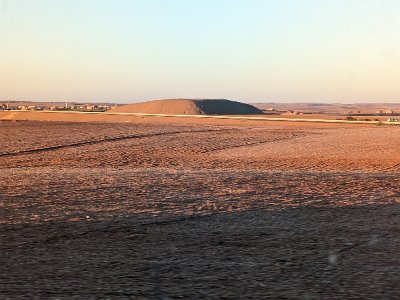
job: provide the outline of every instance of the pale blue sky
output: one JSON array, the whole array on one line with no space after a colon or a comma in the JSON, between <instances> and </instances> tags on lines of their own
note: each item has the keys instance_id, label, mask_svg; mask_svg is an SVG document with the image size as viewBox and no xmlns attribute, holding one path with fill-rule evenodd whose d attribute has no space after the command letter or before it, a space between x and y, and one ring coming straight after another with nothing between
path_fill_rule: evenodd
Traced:
<instances>
[{"instance_id":1,"label":"pale blue sky","mask_svg":"<svg viewBox=\"0 0 400 300\"><path fill-rule=\"evenodd\" d=\"M201 0L0 0L0 99L7 100L113 101L130 102L160 98L186 97L191 98L226 98L250 102L272 101L297 102L400 102L400 0Z\"/></svg>"}]
</instances>

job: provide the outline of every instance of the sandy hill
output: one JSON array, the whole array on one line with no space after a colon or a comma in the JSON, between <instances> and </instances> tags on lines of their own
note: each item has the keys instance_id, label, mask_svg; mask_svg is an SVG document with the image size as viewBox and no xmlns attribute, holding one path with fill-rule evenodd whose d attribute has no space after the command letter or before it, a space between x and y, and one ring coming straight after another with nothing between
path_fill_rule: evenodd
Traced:
<instances>
[{"instance_id":1,"label":"sandy hill","mask_svg":"<svg viewBox=\"0 0 400 300\"><path fill-rule=\"evenodd\" d=\"M156 100L140 103L119 106L113 109L109 112L134 113L168 114L207 115L231 115L254 114L261 114L262 111L251 105L224 99L201 99L197 100L191 99L169 99L165 100Z\"/></svg>"}]
</instances>

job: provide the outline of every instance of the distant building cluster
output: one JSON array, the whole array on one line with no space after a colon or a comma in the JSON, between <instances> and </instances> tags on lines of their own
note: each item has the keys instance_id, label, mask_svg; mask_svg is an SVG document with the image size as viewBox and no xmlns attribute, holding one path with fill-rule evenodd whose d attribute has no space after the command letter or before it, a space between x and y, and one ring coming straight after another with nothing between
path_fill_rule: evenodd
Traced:
<instances>
[{"instance_id":1,"label":"distant building cluster","mask_svg":"<svg viewBox=\"0 0 400 300\"><path fill-rule=\"evenodd\" d=\"M301 112L292 110L288 110L285 112L281 114L284 115L302 115L305 113Z\"/></svg>"},{"instance_id":2,"label":"distant building cluster","mask_svg":"<svg viewBox=\"0 0 400 300\"><path fill-rule=\"evenodd\" d=\"M30 105L24 104L20 105L17 103L0 103L0 110L10 110L33 111L78 111L95 112L99 112L106 111L111 109L111 105L102 104L96 105L98 104L85 104L69 103L65 103L65 105L54 105L54 103L47 105L42 104L40 105Z\"/></svg>"},{"instance_id":3,"label":"distant building cluster","mask_svg":"<svg viewBox=\"0 0 400 300\"><path fill-rule=\"evenodd\" d=\"M377 109L376 114L396 114L396 112L391 109L384 109L382 110L378 110Z\"/></svg>"},{"instance_id":4,"label":"distant building cluster","mask_svg":"<svg viewBox=\"0 0 400 300\"><path fill-rule=\"evenodd\" d=\"M305 112L301 112L292 110L281 111L283 110L278 110L272 107L269 107L263 110L264 114L275 115L303 115L304 113Z\"/></svg>"}]
</instances>

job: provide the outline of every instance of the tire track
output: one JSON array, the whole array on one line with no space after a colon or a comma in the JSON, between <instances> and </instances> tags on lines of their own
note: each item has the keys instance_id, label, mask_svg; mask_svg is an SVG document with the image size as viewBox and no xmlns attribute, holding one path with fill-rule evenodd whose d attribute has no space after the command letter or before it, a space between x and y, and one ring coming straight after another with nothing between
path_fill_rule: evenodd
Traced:
<instances>
[{"instance_id":1,"label":"tire track","mask_svg":"<svg viewBox=\"0 0 400 300\"><path fill-rule=\"evenodd\" d=\"M207 132L211 132L232 131L232 129L206 129L208 130L188 131L178 131L170 132L156 133L140 135L132 135L117 137L108 137L96 140L79 142L46 147L38 148L34 149L20 150L22 151L4 153L0 153L0 157L8 157L44 152L62 149L69 148L80 147L88 145L93 145L103 143L118 141L124 140L145 138L150 137L165 136L181 134Z\"/></svg>"}]
</instances>

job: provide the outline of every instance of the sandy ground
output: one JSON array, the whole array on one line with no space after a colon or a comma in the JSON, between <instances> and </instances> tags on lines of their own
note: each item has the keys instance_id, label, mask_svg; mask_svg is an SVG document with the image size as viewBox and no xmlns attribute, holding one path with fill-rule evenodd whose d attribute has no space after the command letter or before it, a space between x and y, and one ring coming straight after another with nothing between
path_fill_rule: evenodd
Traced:
<instances>
[{"instance_id":1,"label":"sandy ground","mask_svg":"<svg viewBox=\"0 0 400 300\"><path fill-rule=\"evenodd\" d=\"M0 122L0 203L1 215L0 298L5 299L222 299L396 299L400 297L399 215L400 211L400 127L390 126L234 122L174 122L170 124L153 119L132 123Z\"/></svg>"}]
</instances>

